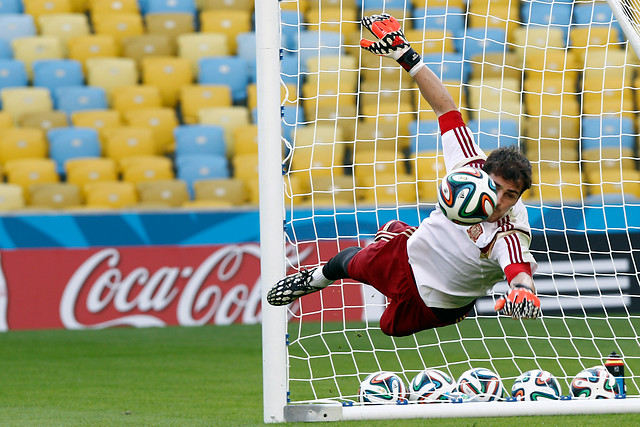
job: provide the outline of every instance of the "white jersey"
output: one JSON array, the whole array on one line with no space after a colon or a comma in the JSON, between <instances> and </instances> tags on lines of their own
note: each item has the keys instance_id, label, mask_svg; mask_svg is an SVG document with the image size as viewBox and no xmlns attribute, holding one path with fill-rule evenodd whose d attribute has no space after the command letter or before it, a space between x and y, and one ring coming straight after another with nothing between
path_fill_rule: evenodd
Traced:
<instances>
[{"instance_id":1,"label":"white jersey","mask_svg":"<svg viewBox=\"0 0 640 427\"><path fill-rule=\"evenodd\" d=\"M538 267L529 249L531 235L527 211L520 199L505 216L494 223L484 222L470 226L457 225L447 219L439 209L435 209L420 225L408 241L407 248L409 259L419 292L428 307L455 308L464 306L478 297L486 295L495 284L504 279L504 269L509 265L515 263L529 263L533 272ZM479 166L484 162L486 155L474 141L471 131L463 125L447 131L442 136L444 160L447 171L469 164Z\"/></svg>"}]
</instances>

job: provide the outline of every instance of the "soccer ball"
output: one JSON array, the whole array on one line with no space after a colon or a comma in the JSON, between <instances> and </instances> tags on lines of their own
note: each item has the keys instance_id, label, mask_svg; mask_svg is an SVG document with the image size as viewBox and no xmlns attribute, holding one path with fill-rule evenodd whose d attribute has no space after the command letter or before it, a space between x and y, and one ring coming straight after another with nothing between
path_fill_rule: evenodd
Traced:
<instances>
[{"instance_id":1,"label":"soccer ball","mask_svg":"<svg viewBox=\"0 0 640 427\"><path fill-rule=\"evenodd\" d=\"M426 403L443 400L448 400L448 395L455 390L455 383L451 377L443 371L435 369L425 369L416 375L412 380L409 387L409 400L421 403Z\"/></svg>"},{"instance_id":2,"label":"soccer ball","mask_svg":"<svg viewBox=\"0 0 640 427\"><path fill-rule=\"evenodd\" d=\"M500 400L505 396L506 392L501 380L497 374L490 370L485 368L475 368L465 371L459 378L456 387L457 391L466 394L476 401L493 401Z\"/></svg>"},{"instance_id":3,"label":"soccer ball","mask_svg":"<svg viewBox=\"0 0 640 427\"><path fill-rule=\"evenodd\" d=\"M577 374L572 381L571 386L571 392L574 397L579 397L591 399L613 399L616 395L620 393L619 387L614 376L603 366L595 366L584 370Z\"/></svg>"},{"instance_id":4,"label":"soccer ball","mask_svg":"<svg viewBox=\"0 0 640 427\"><path fill-rule=\"evenodd\" d=\"M447 218L458 225L472 225L486 220L494 211L497 201L496 185L486 172L472 167L462 167L449 172L442 180L438 193L438 199L439 207Z\"/></svg>"},{"instance_id":5,"label":"soccer ball","mask_svg":"<svg viewBox=\"0 0 640 427\"><path fill-rule=\"evenodd\" d=\"M511 389L512 395L518 400L530 401L547 400L556 400L560 399L561 393L561 387L557 380L552 374L547 371L539 369L535 369L523 373L517 377Z\"/></svg>"},{"instance_id":6,"label":"soccer ball","mask_svg":"<svg viewBox=\"0 0 640 427\"><path fill-rule=\"evenodd\" d=\"M387 404L407 403L407 389L404 383L400 377L392 372L380 371L371 374L364 379L361 383L358 392L358 401L364 403Z\"/></svg>"}]
</instances>

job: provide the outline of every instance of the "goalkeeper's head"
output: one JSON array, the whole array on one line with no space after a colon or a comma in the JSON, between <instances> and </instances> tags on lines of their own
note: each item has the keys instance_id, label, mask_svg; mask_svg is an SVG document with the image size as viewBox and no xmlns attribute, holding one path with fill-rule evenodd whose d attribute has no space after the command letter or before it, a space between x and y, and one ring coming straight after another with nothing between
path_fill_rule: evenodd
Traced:
<instances>
[{"instance_id":1,"label":"goalkeeper's head","mask_svg":"<svg viewBox=\"0 0 640 427\"><path fill-rule=\"evenodd\" d=\"M521 187L520 195L531 187L532 183L532 169L531 164L527 157L515 146L506 146L493 150L488 157L482 169L490 175L492 174L514 183Z\"/></svg>"}]
</instances>

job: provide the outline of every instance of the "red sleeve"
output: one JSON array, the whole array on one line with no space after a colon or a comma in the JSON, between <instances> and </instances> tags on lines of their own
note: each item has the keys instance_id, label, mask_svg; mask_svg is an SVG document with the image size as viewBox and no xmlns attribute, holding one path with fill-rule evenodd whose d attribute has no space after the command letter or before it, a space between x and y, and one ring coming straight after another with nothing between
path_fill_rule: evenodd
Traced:
<instances>
[{"instance_id":1,"label":"red sleeve","mask_svg":"<svg viewBox=\"0 0 640 427\"><path fill-rule=\"evenodd\" d=\"M529 263L514 263L507 266L504 270L505 274L507 278L507 282L510 283L513 278L520 272L524 272L531 276L531 267Z\"/></svg>"},{"instance_id":2,"label":"red sleeve","mask_svg":"<svg viewBox=\"0 0 640 427\"><path fill-rule=\"evenodd\" d=\"M452 110L438 117L441 135L452 129L462 126L466 126L462 117L461 113L457 110Z\"/></svg>"}]
</instances>

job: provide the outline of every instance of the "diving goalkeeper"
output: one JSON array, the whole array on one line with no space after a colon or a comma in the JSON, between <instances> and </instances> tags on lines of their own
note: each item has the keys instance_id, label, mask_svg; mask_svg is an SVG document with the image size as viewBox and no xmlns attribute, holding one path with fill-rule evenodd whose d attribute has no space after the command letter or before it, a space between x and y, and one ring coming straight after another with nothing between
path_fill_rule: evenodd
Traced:
<instances>
[{"instance_id":1,"label":"diving goalkeeper","mask_svg":"<svg viewBox=\"0 0 640 427\"><path fill-rule=\"evenodd\" d=\"M404 336L428 329L452 324L463 320L473 307L477 298L486 295L496 283L506 278L510 286L510 291L498 299L495 310L516 319L525 318L535 319L539 315L540 305L532 277L537 265L529 249L531 235L526 208L520 200L521 194L532 186L531 165L527 158L515 147L502 147L493 151L487 157L474 140L451 96L437 76L425 65L406 39L398 21L387 13L362 18L362 23L378 40L372 41L364 39L359 43L363 49L378 55L393 58L414 78L421 93L437 115L442 138L444 160L447 171L464 166L482 168L495 181L498 199L494 212L486 221L470 226L457 225L447 219L438 208L416 228L399 221L391 221L380 228L373 243L365 247L350 247L340 252L320 268L299 271L282 279L268 292L267 301L273 305L286 305L307 294L321 290L336 280L349 278L372 286L387 297L389 302L380 320L380 328L387 335Z\"/></svg>"}]
</instances>

